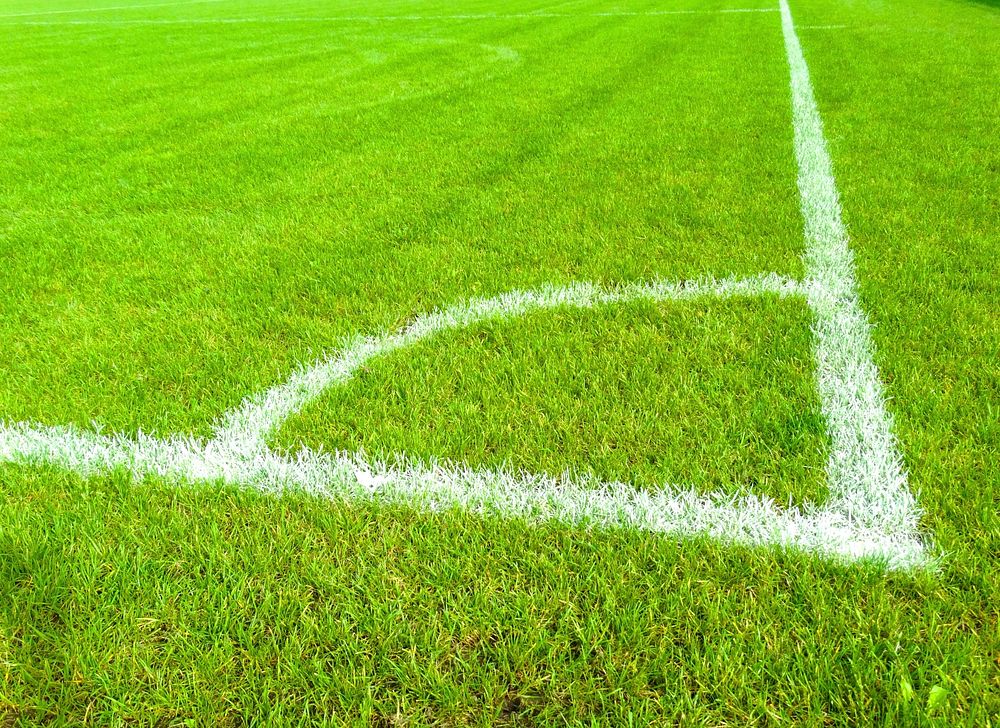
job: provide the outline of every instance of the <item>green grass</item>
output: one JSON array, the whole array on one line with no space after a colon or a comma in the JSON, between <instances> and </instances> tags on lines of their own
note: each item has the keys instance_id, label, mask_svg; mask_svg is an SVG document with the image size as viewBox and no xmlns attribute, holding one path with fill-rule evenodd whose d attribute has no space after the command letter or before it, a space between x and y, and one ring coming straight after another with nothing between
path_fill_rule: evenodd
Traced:
<instances>
[{"instance_id":1,"label":"green grass","mask_svg":"<svg viewBox=\"0 0 1000 728\"><path fill-rule=\"evenodd\" d=\"M0 195L9 294L0 298L0 410L11 418L88 424L95 419L118 431L205 432L212 418L349 334L381 331L434 306L547 282L691 277L772 271L798 275L801 234L790 146L765 142L790 136L780 30L765 15L734 19L692 16L651 23L643 18L372 23L258 23L235 25L18 27L7 32ZM246 16L357 13L359 8L213 4L166 8L129 14ZM413 12L413 6L378 6L366 13ZM762 47L748 63L742 51L751 42ZM443 7L417 6L430 15Z\"/></svg>"},{"instance_id":2,"label":"green grass","mask_svg":"<svg viewBox=\"0 0 1000 728\"><path fill-rule=\"evenodd\" d=\"M704 490L761 492L782 502L821 501L825 494L826 437L812 373L808 309L800 302L760 299L745 301L618 306L596 311L541 312L501 324L483 325L431 341L373 364L346 386L334 389L283 428L277 443L293 453L303 442L314 449L364 450L370 457L392 461L399 454L426 459L443 458L474 465L559 474L569 471L656 489L666 484L693 484Z\"/></svg>"},{"instance_id":3,"label":"green grass","mask_svg":"<svg viewBox=\"0 0 1000 728\"><path fill-rule=\"evenodd\" d=\"M364 725L578 723L597 719L609 725L645 725L652 721L796 723L809 720L897 723L921 714L932 685L946 685L951 695L943 715L984 715L989 695L963 691L990 676L987 625L974 621L981 604L936 582L862 569L845 570L812 559L688 543L625 532L584 532L442 515L222 491L188 491L102 479L85 483L47 472L24 474L9 491L3 526L5 587L0 600L11 634L3 661L11 713L25 722L89 719L100 724L130 718L142 724L196 718L196 724L301 724L321 718ZM903 701L904 678L918 691L913 703Z\"/></svg>"},{"instance_id":4,"label":"green grass","mask_svg":"<svg viewBox=\"0 0 1000 728\"><path fill-rule=\"evenodd\" d=\"M438 513L106 477L83 480L47 467L0 466L0 725L426 725L624 724L996 725L1000 720L1000 521L998 517L1000 228L1000 13L994 3L795 0L792 5L823 119L857 259L859 281L910 478L926 514L921 525L944 555L937 573L889 576L873 566L844 567L793 553ZM781 273L800 277L802 236L791 141L788 75L777 14L592 17L617 5L587 0L552 6L571 17L327 22L337 15L516 13L542 9L529 3L349 2L314 4L261 0L38 16L52 26L0 17L0 419L203 435L220 413L356 332L380 333L436 306L542 283ZM811 377L807 317L794 302L765 299L543 313L447 335L378 362L282 429L277 445L355 448L560 472L567 467L651 486L672 479L716 489L744 485L782 500L818 497L825 450ZM257 17L252 23L100 24L112 19L202 20ZM634 2L628 9L738 7L752 3ZM0 16L39 10L36 0L4 0ZM44 11L87 6L63 1Z\"/></svg>"}]
</instances>

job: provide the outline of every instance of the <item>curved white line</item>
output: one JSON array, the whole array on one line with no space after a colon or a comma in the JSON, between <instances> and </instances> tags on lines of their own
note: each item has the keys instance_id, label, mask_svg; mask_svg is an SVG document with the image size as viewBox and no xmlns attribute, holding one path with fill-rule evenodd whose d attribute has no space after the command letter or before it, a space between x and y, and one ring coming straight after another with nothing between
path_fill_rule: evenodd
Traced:
<instances>
[{"instance_id":1,"label":"curved white line","mask_svg":"<svg viewBox=\"0 0 1000 728\"><path fill-rule=\"evenodd\" d=\"M163 439L139 434L133 437L84 432L74 427L47 427L26 423L0 424L0 462L54 465L85 477L122 470L138 480L152 476L180 483L228 483L275 493L292 487L331 498L400 503L431 510L457 508L476 513L602 527L626 527L685 536L701 535L725 542L761 546L790 547L841 560L875 559L888 568L907 569L932 564L919 539L910 532L896 533L860 524L841 510L811 506L780 508L772 499L751 494L700 494L690 488L668 487L652 493L624 483L464 467L451 463L413 461L388 465L367 460L362 453L320 453L306 449L288 457L270 450L265 441L271 430L330 387L347 382L358 369L375 358L417 344L437 334L487 321L516 317L537 310L565 307L585 308L644 300L655 302L756 295L809 296L809 290L800 283L775 275L680 283L658 281L608 288L590 284L551 286L477 299L419 316L406 328L379 336L354 338L336 354L294 374L289 380L254 398L228 415L212 441L176 436Z\"/></svg>"},{"instance_id":2,"label":"curved white line","mask_svg":"<svg viewBox=\"0 0 1000 728\"><path fill-rule=\"evenodd\" d=\"M676 283L661 281L643 282L614 287L603 287L590 283L576 283L563 286L550 285L531 290L516 290L491 298L474 298L456 305L419 316L403 329L372 337L356 337L347 341L336 354L297 371L284 383L248 399L238 408L226 414L216 426L214 441L219 448L249 456L266 448L266 439L285 421L332 386L346 382L360 368L372 359L416 344L443 331L460 329L485 321L518 317L530 311L562 307L585 308L643 300L656 302L686 300L708 296L717 297L754 296L769 293L784 296L805 294L799 283L772 274L742 279L713 279Z\"/></svg>"}]
</instances>

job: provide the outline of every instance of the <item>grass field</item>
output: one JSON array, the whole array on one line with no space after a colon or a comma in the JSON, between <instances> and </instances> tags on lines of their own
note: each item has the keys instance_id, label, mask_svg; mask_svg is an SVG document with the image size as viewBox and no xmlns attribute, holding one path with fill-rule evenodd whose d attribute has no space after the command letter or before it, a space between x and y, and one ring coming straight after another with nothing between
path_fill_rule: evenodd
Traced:
<instances>
[{"instance_id":1,"label":"grass field","mask_svg":"<svg viewBox=\"0 0 1000 728\"><path fill-rule=\"evenodd\" d=\"M0 725L1000 725L1000 24L994 0L701 0L509 0L176 1L0 0L0 604Z\"/></svg>"}]
</instances>

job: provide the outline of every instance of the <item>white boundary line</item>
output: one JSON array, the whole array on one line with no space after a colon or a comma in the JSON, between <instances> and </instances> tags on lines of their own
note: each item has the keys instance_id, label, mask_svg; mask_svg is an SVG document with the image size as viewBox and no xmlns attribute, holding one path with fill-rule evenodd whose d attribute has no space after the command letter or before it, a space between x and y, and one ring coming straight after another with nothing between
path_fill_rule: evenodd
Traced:
<instances>
[{"instance_id":1,"label":"white boundary line","mask_svg":"<svg viewBox=\"0 0 1000 728\"><path fill-rule=\"evenodd\" d=\"M420 316L400 331L375 337L358 337L348 341L335 356L316 363L295 373L285 382L257 396L250 397L237 409L225 415L215 428L215 442L228 451L250 456L267 449L266 440L283 423L331 387L346 383L358 369L372 359L409 347L440 332L465 328L485 321L520 317L532 311L562 307L591 308L642 300L654 302L679 301L708 297L720 298L757 296L770 293L782 296L803 295L800 284L775 275L741 279L708 280L679 283L660 281L635 283L607 289L590 283L575 283L560 287L549 285L534 290L514 291L492 298L476 298L448 308Z\"/></svg>"},{"instance_id":2,"label":"white boundary line","mask_svg":"<svg viewBox=\"0 0 1000 728\"><path fill-rule=\"evenodd\" d=\"M869 325L859 303L847 235L842 222L838 195L807 68L786 0L780 0L782 26L790 71L795 154L805 231L805 280L799 283L775 275L684 283L657 281L610 288L583 283L512 292L495 298L475 299L419 317L400 331L349 340L337 354L293 374L286 382L250 399L222 418L212 439L132 437L82 432L70 427L47 427L24 423L0 424L0 462L49 463L83 475L123 470L139 479L154 476L182 482L227 482L278 492L291 486L335 498L403 503L431 509L459 508L479 513L612 527L631 527L681 535L703 535L731 543L795 547L815 554L849 560L874 557L890 568L925 567L934 563L917 530L919 510L907 484L874 361ZM832 443L828 467L829 499L824 505L780 508L771 499L746 493L697 495L692 489L671 487L650 494L626 484L468 468L449 463L404 462L391 466L366 460L361 453L324 454L305 450L291 457L270 451L266 441L275 428L331 387L343 384L365 363L443 332L543 309L613 305L636 301L683 301L700 297L803 296L812 310L817 384Z\"/></svg>"},{"instance_id":3,"label":"white boundary line","mask_svg":"<svg viewBox=\"0 0 1000 728\"><path fill-rule=\"evenodd\" d=\"M730 496L718 493L700 494L689 488L666 487L653 493L628 484L461 467L448 463L414 461L392 465L366 460L362 454L302 452L288 458L269 450L244 461L194 440L98 435L64 427L35 427L19 424L0 429L0 462L47 463L85 476L122 471L138 479L154 477L180 482L224 482L279 493L291 487L334 499L400 504L435 511L457 508L477 514L540 521L551 520L588 526L634 528L682 536L704 536L734 544L794 547L816 555L850 561L864 558L877 559L890 569L907 569L925 566L929 562L919 538L860 528L842 513L808 506L781 508L770 498L744 493Z\"/></svg>"},{"instance_id":4,"label":"white boundary line","mask_svg":"<svg viewBox=\"0 0 1000 728\"><path fill-rule=\"evenodd\" d=\"M826 507L839 509L857 523L891 532L915 533L919 516L917 505L909 490L874 360L870 327L860 305L847 233L842 221L839 198L806 63L786 0L780 0L782 25L790 71L795 151L806 244L804 258L809 302L815 316L814 332L818 387L832 442L828 473L830 501Z\"/></svg>"}]
</instances>

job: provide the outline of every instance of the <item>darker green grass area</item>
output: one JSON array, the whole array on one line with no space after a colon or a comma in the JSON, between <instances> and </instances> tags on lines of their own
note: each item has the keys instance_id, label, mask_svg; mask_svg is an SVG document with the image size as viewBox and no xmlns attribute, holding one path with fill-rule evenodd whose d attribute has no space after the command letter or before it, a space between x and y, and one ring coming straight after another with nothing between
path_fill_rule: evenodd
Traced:
<instances>
[{"instance_id":1,"label":"darker green grass area","mask_svg":"<svg viewBox=\"0 0 1000 728\"><path fill-rule=\"evenodd\" d=\"M763 494L782 502L822 501L825 494L826 435L815 386L808 310L803 301L770 298L613 306L589 310L555 310L441 335L412 348L373 362L351 381L331 391L284 427L276 444L292 452L303 444L313 449L363 450L372 458L392 461L396 457L451 460L470 465L559 475L568 472L655 489L669 484L694 485L700 489Z\"/></svg>"},{"instance_id":2,"label":"darker green grass area","mask_svg":"<svg viewBox=\"0 0 1000 728\"><path fill-rule=\"evenodd\" d=\"M791 554L674 540L632 532L594 532L373 506L347 505L295 496L277 499L247 492L144 486L113 478L81 482L51 470L0 470L5 485L0 525L0 709L8 725L257 725L521 725L778 724L909 725L934 717L940 725L987 725L995 689L995 588L948 568L938 577L895 576L861 566L841 567ZM932 690L945 696L930 712L925 705Z\"/></svg>"}]
</instances>

